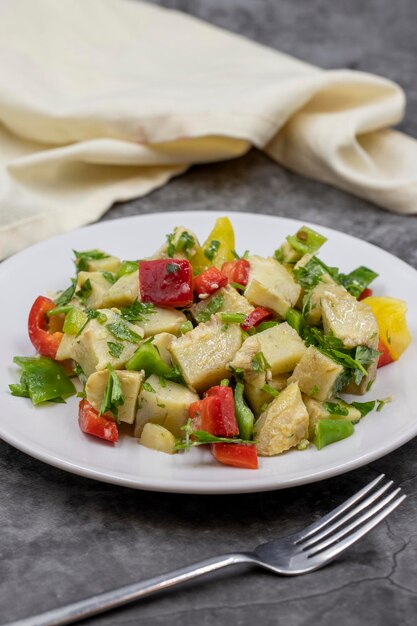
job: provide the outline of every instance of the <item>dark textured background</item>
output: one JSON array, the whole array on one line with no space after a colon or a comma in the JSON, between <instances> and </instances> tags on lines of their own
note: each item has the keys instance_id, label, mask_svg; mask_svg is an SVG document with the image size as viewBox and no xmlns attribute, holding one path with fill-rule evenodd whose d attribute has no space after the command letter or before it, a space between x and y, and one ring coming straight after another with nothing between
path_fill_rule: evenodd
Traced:
<instances>
[{"instance_id":1,"label":"dark textured background","mask_svg":"<svg viewBox=\"0 0 417 626\"><path fill-rule=\"evenodd\" d=\"M323 626L366 624L370 626L415 625L417 610L417 485L416 440L386 457L347 475L304 487L262 494L211 497L158 494L133 491L80 478L49 467L1 443L0 518L0 623L24 616L174 568L219 552L250 549L259 542L300 529L314 517L318 517L382 471L403 487L409 498L391 517L334 564L309 576L282 579L254 569L230 570L162 596L89 621L96 626L147 624L179 626L282 624L289 626L316 624ZM413 0L350 0L166 0L160 5L177 8L326 68L347 67L381 74L400 83L408 94L408 109L402 128L417 137L416 37L417 3ZM360 237L385 248L417 268L417 219L393 215L342 192L284 171L256 151L236 161L196 167L148 197L113 207L104 219L150 212L186 209L255 211L316 222Z\"/></svg>"}]
</instances>

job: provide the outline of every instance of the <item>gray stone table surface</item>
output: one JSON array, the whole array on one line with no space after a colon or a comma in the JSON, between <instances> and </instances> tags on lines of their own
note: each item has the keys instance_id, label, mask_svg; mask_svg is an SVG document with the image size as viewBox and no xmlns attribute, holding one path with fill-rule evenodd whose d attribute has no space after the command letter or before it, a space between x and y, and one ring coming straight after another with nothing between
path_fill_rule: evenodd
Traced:
<instances>
[{"instance_id":1,"label":"gray stone table surface","mask_svg":"<svg viewBox=\"0 0 417 626\"><path fill-rule=\"evenodd\" d=\"M255 569L228 570L172 592L88 621L95 625L169 624L173 626L275 624L294 626L313 623L328 626L351 624L383 625L415 624L417 611L417 440L355 472L303 487L260 494L227 496L188 496L142 492L100 483L58 471L1 442L0 521L0 624L226 551L248 549L265 540L300 529L313 518L319 517L380 472L384 472L408 493L407 501L385 522L333 564L309 576L281 579ZM327 68L347 67L379 73L399 82L409 95L404 130L417 136L416 39L417 3L413 0L352 0L348 3L341 0L165 0L160 4L182 10ZM239 160L197 167L147 197L113 207L104 218L183 209L256 211L274 215L289 216L336 228L375 243L417 267L417 218L390 214L351 196L285 171L254 150Z\"/></svg>"}]
</instances>

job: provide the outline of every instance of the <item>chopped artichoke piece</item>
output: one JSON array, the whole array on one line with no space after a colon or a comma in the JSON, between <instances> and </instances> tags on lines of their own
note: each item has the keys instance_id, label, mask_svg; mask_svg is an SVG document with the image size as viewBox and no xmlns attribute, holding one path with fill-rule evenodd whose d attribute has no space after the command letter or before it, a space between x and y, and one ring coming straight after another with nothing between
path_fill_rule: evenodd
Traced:
<instances>
[{"instance_id":1,"label":"chopped artichoke piece","mask_svg":"<svg viewBox=\"0 0 417 626\"><path fill-rule=\"evenodd\" d=\"M140 437L145 424L149 422L163 426L179 438L182 433L181 428L186 422L188 418L188 409L191 404L199 399L198 395L182 385L167 380L161 381L159 377L155 375L151 375L145 382L140 393L138 409L136 417L135 436Z\"/></svg>"},{"instance_id":2,"label":"chopped artichoke piece","mask_svg":"<svg viewBox=\"0 0 417 626\"><path fill-rule=\"evenodd\" d=\"M337 380L344 370L343 366L337 363L311 345L306 351L297 366L296 366L292 375L288 380L289 383L298 383L299 387L303 393L321 401L325 401L331 397Z\"/></svg>"},{"instance_id":3,"label":"chopped artichoke piece","mask_svg":"<svg viewBox=\"0 0 417 626\"><path fill-rule=\"evenodd\" d=\"M107 307L116 307L120 308L129 306L138 299L139 291L139 271L135 271L121 276L109 289L104 298L104 305Z\"/></svg>"},{"instance_id":4,"label":"chopped artichoke piece","mask_svg":"<svg viewBox=\"0 0 417 626\"><path fill-rule=\"evenodd\" d=\"M255 306L262 306L270 309L282 318L285 318L286 311L296 303L300 295L301 289L287 269L273 258L269 258L265 259L258 256L250 256L248 260L250 264L249 280L244 293L249 302Z\"/></svg>"},{"instance_id":5,"label":"chopped artichoke piece","mask_svg":"<svg viewBox=\"0 0 417 626\"><path fill-rule=\"evenodd\" d=\"M102 259L88 259L88 272L94 272L98 271L102 272L104 271L108 272L115 273L119 270L121 263L120 259L114 256L108 256Z\"/></svg>"},{"instance_id":6,"label":"chopped artichoke piece","mask_svg":"<svg viewBox=\"0 0 417 626\"><path fill-rule=\"evenodd\" d=\"M119 407L118 414L120 421L132 424L135 418L139 393L144 377L144 372L120 370L115 370L115 373L118 377L124 398L124 403ZM107 387L109 376L109 371L107 369L92 373L87 380L85 389L87 401L97 410L99 410Z\"/></svg>"},{"instance_id":7,"label":"chopped artichoke piece","mask_svg":"<svg viewBox=\"0 0 417 626\"><path fill-rule=\"evenodd\" d=\"M91 319L87 324L80 336L72 337L73 341L71 345L71 355L64 358L72 358L81 366L87 377L91 375L94 371L104 370L109 362L115 369L122 369L127 361L132 355L138 346L139 342L132 342L124 340L120 340L111 333L107 326L114 323L120 322L120 317L117 312L109 309L103 309L99 311L107 317L105 324L101 324L95 319ZM142 338L144 333L140 327L133 325L126 321L123 321L123 325L130 331ZM110 354L108 342L122 344L122 349L120 355L116 357ZM64 349L59 355L60 359L63 358Z\"/></svg>"},{"instance_id":8,"label":"chopped artichoke piece","mask_svg":"<svg viewBox=\"0 0 417 626\"><path fill-rule=\"evenodd\" d=\"M298 385L294 383L284 389L268 406L256 422L254 427L255 433L255 439L259 456L270 456L279 454L297 445L307 437L309 421L309 416L306 408L302 400L301 394Z\"/></svg>"},{"instance_id":9,"label":"chopped artichoke piece","mask_svg":"<svg viewBox=\"0 0 417 626\"><path fill-rule=\"evenodd\" d=\"M378 345L378 325L371 309L368 305L358 300L349 293L344 287L336 285L328 285L322 292L320 299L324 332L341 340L346 347L351 348L360 345L372 346Z\"/></svg>"},{"instance_id":10,"label":"chopped artichoke piece","mask_svg":"<svg viewBox=\"0 0 417 626\"><path fill-rule=\"evenodd\" d=\"M77 276L77 280L76 295L84 293L85 294L82 299L85 306L95 309L103 308L106 300L106 295L110 289L111 283L106 279L102 273L97 271L91 272L80 271Z\"/></svg>"},{"instance_id":11,"label":"chopped artichoke piece","mask_svg":"<svg viewBox=\"0 0 417 626\"><path fill-rule=\"evenodd\" d=\"M155 306L153 312L146 315L144 320L139 322L140 327L143 328L145 338L162 333L169 333L176 336L180 334L180 328L187 320L186 316L180 311L173 309L164 308Z\"/></svg>"},{"instance_id":12,"label":"chopped artichoke piece","mask_svg":"<svg viewBox=\"0 0 417 626\"><path fill-rule=\"evenodd\" d=\"M266 391L260 386L253 385L249 382L245 382L245 394L247 401L257 418L268 403L269 404L275 398L270 392ZM280 374L270 379L267 384L278 392L282 391L287 385L288 374Z\"/></svg>"},{"instance_id":13,"label":"chopped artichoke piece","mask_svg":"<svg viewBox=\"0 0 417 626\"><path fill-rule=\"evenodd\" d=\"M167 242L153 255L152 259L160 259L173 257L183 259L191 259L196 253L200 246L198 239L195 233L189 229L183 226L178 226L174 228L173 233L167 236Z\"/></svg>"},{"instance_id":14,"label":"chopped artichoke piece","mask_svg":"<svg viewBox=\"0 0 417 626\"><path fill-rule=\"evenodd\" d=\"M223 325L218 315L211 317L209 322L201 324L189 332L173 341L170 347L173 361L180 369L187 385L199 392L203 391L214 385L218 384L222 379L230 376L228 365L242 344L241 330L238 324Z\"/></svg>"},{"instance_id":15,"label":"chopped artichoke piece","mask_svg":"<svg viewBox=\"0 0 417 626\"><path fill-rule=\"evenodd\" d=\"M218 289L209 297L193 305L190 310L193 317L197 320L200 313L208 306L209 306L213 299L221 295L223 298L221 305L216 312L243 313L247 315L253 311L254 307L249 303L247 299L238 293L236 289L229 285L225 287Z\"/></svg>"},{"instance_id":16,"label":"chopped artichoke piece","mask_svg":"<svg viewBox=\"0 0 417 626\"><path fill-rule=\"evenodd\" d=\"M296 366L303 356L307 349L297 332L286 322L265 330L256 335L256 337L260 343L260 348L271 368L273 376L284 373L293 371Z\"/></svg>"}]
</instances>

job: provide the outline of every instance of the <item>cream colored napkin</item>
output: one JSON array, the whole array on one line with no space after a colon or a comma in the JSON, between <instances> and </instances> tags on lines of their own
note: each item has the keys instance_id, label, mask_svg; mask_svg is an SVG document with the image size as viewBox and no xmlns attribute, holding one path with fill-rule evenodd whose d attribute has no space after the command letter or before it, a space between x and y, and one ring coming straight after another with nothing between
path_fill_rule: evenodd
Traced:
<instances>
[{"instance_id":1,"label":"cream colored napkin","mask_svg":"<svg viewBox=\"0 0 417 626\"><path fill-rule=\"evenodd\" d=\"M323 71L290 57L214 27L183 14L128 0L0 0L0 259L36 241L98 219L114 202L146 194L193 164L237 157L256 145L278 162L297 172L338 186L396 212L417 213L417 141L387 128L403 119L404 93L395 83L372 75L350 71Z\"/></svg>"}]
</instances>

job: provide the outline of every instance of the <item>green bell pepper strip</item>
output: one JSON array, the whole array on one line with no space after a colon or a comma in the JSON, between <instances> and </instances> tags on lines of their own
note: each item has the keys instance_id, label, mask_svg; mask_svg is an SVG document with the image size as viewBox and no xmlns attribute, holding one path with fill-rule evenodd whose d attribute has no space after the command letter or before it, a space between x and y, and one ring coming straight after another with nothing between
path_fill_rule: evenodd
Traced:
<instances>
[{"instance_id":1,"label":"green bell pepper strip","mask_svg":"<svg viewBox=\"0 0 417 626\"><path fill-rule=\"evenodd\" d=\"M254 414L248 406L243 396L244 390L244 384L240 382L237 382L235 387L234 396L235 412L239 430L240 437L245 440L250 440L252 435L254 422Z\"/></svg>"},{"instance_id":2,"label":"green bell pepper strip","mask_svg":"<svg viewBox=\"0 0 417 626\"><path fill-rule=\"evenodd\" d=\"M69 379L61 365L46 357L14 357L14 361L22 370L20 384L16 385L10 385L11 395L29 397L35 405L47 401L63 401L67 398L76 394L76 389L70 379Z\"/></svg>"},{"instance_id":3,"label":"green bell pepper strip","mask_svg":"<svg viewBox=\"0 0 417 626\"><path fill-rule=\"evenodd\" d=\"M66 314L63 329L63 333L70 335L77 335L82 329L88 320L87 314L82 310L78 308L74 307Z\"/></svg>"},{"instance_id":4,"label":"green bell pepper strip","mask_svg":"<svg viewBox=\"0 0 417 626\"><path fill-rule=\"evenodd\" d=\"M133 273L134 272L138 270L138 261L123 261L120 266L118 271L116 275L116 280L127 274Z\"/></svg>"},{"instance_id":5,"label":"green bell pepper strip","mask_svg":"<svg viewBox=\"0 0 417 626\"><path fill-rule=\"evenodd\" d=\"M125 366L127 370L144 370L147 377L154 374L164 379L170 380L179 383L183 383L182 377L179 370L166 364L161 357L157 348L148 340L139 347L128 361Z\"/></svg>"},{"instance_id":6,"label":"green bell pepper strip","mask_svg":"<svg viewBox=\"0 0 417 626\"><path fill-rule=\"evenodd\" d=\"M304 319L302 313L293 308L289 308L286 313L286 320L289 325L296 330L297 333L301 336L303 331Z\"/></svg>"},{"instance_id":7,"label":"green bell pepper strip","mask_svg":"<svg viewBox=\"0 0 417 626\"><path fill-rule=\"evenodd\" d=\"M304 225L295 235L287 236L287 240L294 250L298 252L302 255L315 253L327 240L327 238Z\"/></svg>"},{"instance_id":8,"label":"green bell pepper strip","mask_svg":"<svg viewBox=\"0 0 417 626\"><path fill-rule=\"evenodd\" d=\"M338 419L324 419L318 420L315 426L315 432L313 442L318 449L320 449L330 444L348 437L354 433L354 427L351 421L341 418Z\"/></svg>"}]
</instances>

